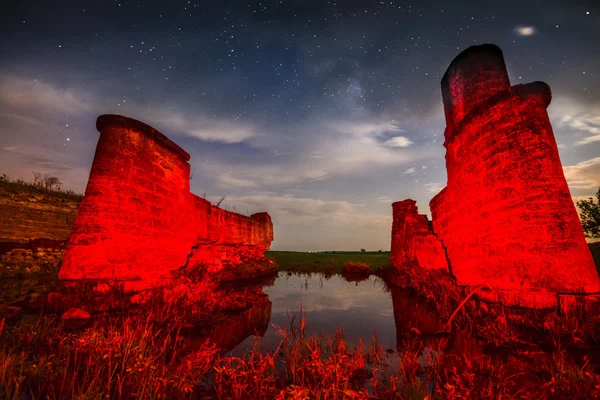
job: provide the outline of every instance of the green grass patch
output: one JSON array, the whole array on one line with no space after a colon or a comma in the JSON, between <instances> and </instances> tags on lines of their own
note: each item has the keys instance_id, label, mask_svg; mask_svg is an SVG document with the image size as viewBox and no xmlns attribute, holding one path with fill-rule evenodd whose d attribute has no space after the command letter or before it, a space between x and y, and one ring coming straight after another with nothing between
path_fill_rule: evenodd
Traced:
<instances>
[{"instance_id":1,"label":"green grass patch","mask_svg":"<svg viewBox=\"0 0 600 400\"><path fill-rule=\"evenodd\" d=\"M390 265L390 252L339 252L315 253L284 251L269 251L265 253L267 257L274 259L279 266L280 271L303 273L310 273L317 272L334 274L335 273L342 274L346 264L350 262L357 263L363 263L369 265L372 273L376 273L386 268Z\"/></svg>"}]
</instances>

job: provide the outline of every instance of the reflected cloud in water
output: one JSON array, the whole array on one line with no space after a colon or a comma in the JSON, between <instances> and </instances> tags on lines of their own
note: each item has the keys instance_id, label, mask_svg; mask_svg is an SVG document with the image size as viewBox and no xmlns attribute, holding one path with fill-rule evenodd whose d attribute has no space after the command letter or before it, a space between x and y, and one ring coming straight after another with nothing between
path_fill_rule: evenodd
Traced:
<instances>
[{"instance_id":1,"label":"reflected cloud in water","mask_svg":"<svg viewBox=\"0 0 600 400\"><path fill-rule=\"evenodd\" d=\"M301 308L306 320L306 335L333 334L337 327L342 327L346 338L351 345L358 344L360 337L369 343L374 332L376 332L379 342L386 347L394 348L396 344L396 330L393 315L392 300L390 294L385 291L383 282L373 276L362 282L348 282L343 277L336 275L329 277L317 274L303 275L280 273L273 286L263 288L272 304L270 324L263 337L259 339L259 347L266 350L274 350L281 339L273 325L286 329L294 315L298 319ZM249 337L232 351L232 355L240 355L252 347L255 341L253 337Z\"/></svg>"}]
</instances>

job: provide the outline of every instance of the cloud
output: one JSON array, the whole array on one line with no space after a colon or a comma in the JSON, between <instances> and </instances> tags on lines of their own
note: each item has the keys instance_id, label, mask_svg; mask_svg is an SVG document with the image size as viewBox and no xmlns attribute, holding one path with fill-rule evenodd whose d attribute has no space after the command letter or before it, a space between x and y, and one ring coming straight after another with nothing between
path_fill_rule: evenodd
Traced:
<instances>
[{"instance_id":1,"label":"cloud","mask_svg":"<svg viewBox=\"0 0 600 400\"><path fill-rule=\"evenodd\" d=\"M299 182L314 181L326 179L328 174L316 167L312 167L307 164L301 163L299 164L292 164L284 168L280 164L264 165L240 165L232 167L222 164L212 164L213 171L228 169L236 172L216 173L217 178L217 186L221 188L242 189L294 184ZM206 166L201 167L206 170Z\"/></svg>"},{"instance_id":2,"label":"cloud","mask_svg":"<svg viewBox=\"0 0 600 400\"><path fill-rule=\"evenodd\" d=\"M327 179L331 177L350 176L354 179L369 176L381 177L388 167L402 166L435 155L433 148L415 145L396 120L362 113L343 119L320 118L304 125L295 127L272 124L267 127L248 122L226 120L193 114L187 106L174 103L169 107L159 104L138 102L107 95L98 81L89 80L86 86L65 87L55 82L6 74L0 81L0 101L5 133L14 132L7 146L16 145L31 156L18 156L21 170L32 167L56 174L63 170L66 175L68 166L89 166L96 138L92 122L100 112L124 114L150 124L177 141L176 135L192 137L207 141L233 145L242 143L253 148L287 150L287 155L279 157L262 157L249 163L244 148L232 146L230 152L223 151L218 153L202 152L201 148L192 156L192 164L209 160L196 169L218 187L239 190L271 189ZM31 144L53 145L53 155ZM71 130L79 137L64 147L67 136L73 138ZM76 180L85 182L85 172ZM203 183L203 190L214 190ZM28 131L27 141L21 134ZM65 129L65 122L70 124L71 128ZM45 156L35 158L36 153ZM45 139L41 142L36 141L41 137Z\"/></svg>"},{"instance_id":3,"label":"cloud","mask_svg":"<svg viewBox=\"0 0 600 400\"><path fill-rule=\"evenodd\" d=\"M245 188L256 188L271 189L275 186L287 185L320 180L347 175L355 177L366 174L375 175L384 168L409 164L437 155L443 155L443 147L412 146L410 150L400 147L391 147L380 137L402 131L396 122L383 119L379 121L373 118L355 119L344 121L318 121L293 131L291 142L287 143L285 149L293 149L285 157L263 158L259 164L249 164L236 160L229 160L225 163L221 160L213 159L207 164L198 165L198 170L206 171L206 176L217 177L218 186L222 188L240 189ZM267 132L260 138L264 146L269 148L281 146L282 139L278 132ZM393 138L404 143L413 143L406 138Z\"/></svg>"},{"instance_id":4,"label":"cloud","mask_svg":"<svg viewBox=\"0 0 600 400\"><path fill-rule=\"evenodd\" d=\"M388 203L390 204L394 202L394 201L391 197L385 196L384 196L377 197L376 201L383 203Z\"/></svg>"},{"instance_id":5,"label":"cloud","mask_svg":"<svg viewBox=\"0 0 600 400\"><path fill-rule=\"evenodd\" d=\"M255 188L259 186L258 184L250 180L236 178L227 173L221 174L218 178L218 186L224 188L240 189Z\"/></svg>"},{"instance_id":6,"label":"cloud","mask_svg":"<svg viewBox=\"0 0 600 400\"><path fill-rule=\"evenodd\" d=\"M572 113L564 115L560 121L560 126L567 126L582 133L588 135L575 142L575 145L585 145L594 142L600 141L600 106L598 110L590 111L585 111L577 113Z\"/></svg>"},{"instance_id":7,"label":"cloud","mask_svg":"<svg viewBox=\"0 0 600 400\"><path fill-rule=\"evenodd\" d=\"M101 100L96 93L78 88L63 88L56 84L40 80L12 76L0 80L0 104L3 116L19 119L24 123L36 123L41 126L53 122L54 116L69 117L86 115L93 119L101 112L123 114L143 121L170 135L184 135L210 142L217 142L229 144L243 142L259 135L252 125L198 115L195 111L166 109L164 104L141 105L133 101L125 102L121 99L114 98Z\"/></svg>"},{"instance_id":8,"label":"cloud","mask_svg":"<svg viewBox=\"0 0 600 400\"><path fill-rule=\"evenodd\" d=\"M6 77L0 81L0 103L6 112L9 110L33 110L22 118L29 118L30 115L45 113L79 115L86 113L92 112L97 109L97 102L95 98L86 92L82 90L74 88L63 88L48 82L38 79L29 79L21 77Z\"/></svg>"},{"instance_id":9,"label":"cloud","mask_svg":"<svg viewBox=\"0 0 600 400\"><path fill-rule=\"evenodd\" d=\"M424 185L424 186L428 193L432 193L434 194L440 192L445 186L446 185L442 182L432 182Z\"/></svg>"},{"instance_id":10,"label":"cloud","mask_svg":"<svg viewBox=\"0 0 600 400\"><path fill-rule=\"evenodd\" d=\"M556 99L548 110L556 133L561 145L566 145L573 144L576 146L581 146L600 141L600 103L584 103L571 97L557 97Z\"/></svg>"},{"instance_id":11,"label":"cloud","mask_svg":"<svg viewBox=\"0 0 600 400\"><path fill-rule=\"evenodd\" d=\"M406 174L415 174L416 172L416 168L414 167L412 167L408 169L403 173Z\"/></svg>"},{"instance_id":12,"label":"cloud","mask_svg":"<svg viewBox=\"0 0 600 400\"><path fill-rule=\"evenodd\" d=\"M265 195L257 195L230 197L227 198L227 203L234 205L239 209L246 208L256 211L263 209L267 209L275 215L298 218L306 218L310 219L328 217L334 217L347 214L350 212L358 211L362 206L358 204L354 204L347 201L327 200L308 198L300 198L290 195L286 195L280 196L271 194Z\"/></svg>"},{"instance_id":13,"label":"cloud","mask_svg":"<svg viewBox=\"0 0 600 400\"><path fill-rule=\"evenodd\" d=\"M134 112L140 116L139 118L150 123L155 126L160 127L166 132L193 137L210 142L219 142L227 144L231 144L244 142L251 138L258 136L258 134L253 127L248 124L236 123L225 120L219 120L203 117L191 116L185 112L174 112L170 110L155 110L137 109L133 108Z\"/></svg>"},{"instance_id":14,"label":"cloud","mask_svg":"<svg viewBox=\"0 0 600 400\"><path fill-rule=\"evenodd\" d=\"M597 189L600 185L600 157L596 157L579 163L575 165L563 167L564 173L570 188L573 189Z\"/></svg>"},{"instance_id":15,"label":"cloud","mask_svg":"<svg viewBox=\"0 0 600 400\"><path fill-rule=\"evenodd\" d=\"M521 26L517 26L514 28L514 32L519 36L531 36L537 32L533 26L527 26L519 25Z\"/></svg>"},{"instance_id":16,"label":"cloud","mask_svg":"<svg viewBox=\"0 0 600 400\"><path fill-rule=\"evenodd\" d=\"M379 213L368 210L365 205L341 200L329 200L317 198L297 197L290 195L279 195L272 193L264 193L255 195L241 196L228 196L225 201L226 206L233 207L239 212L251 214L256 212L267 211L271 216L274 224L275 240L272 247L283 249L312 250L336 250L365 248L372 249L380 249L384 243L389 247L389 238L391 227L391 213Z\"/></svg>"},{"instance_id":17,"label":"cloud","mask_svg":"<svg viewBox=\"0 0 600 400\"><path fill-rule=\"evenodd\" d=\"M276 186L323 180L332 177L351 174L356 177L363 174L377 175L376 168L407 164L423 158L429 157L429 149L423 149L419 152L396 152L386 148L375 141L370 139L356 140L352 139L340 142L323 143L319 145L322 154L316 156L311 152L306 157L301 154L295 154L273 161L266 161L258 165L249 165L237 163L234 159L226 164L216 160L208 167L204 164L197 169L206 171L207 176L217 176L218 186L225 188L261 187L266 188ZM226 173L218 172L224 170L230 171Z\"/></svg>"},{"instance_id":18,"label":"cloud","mask_svg":"<svg viewBox=\"0 0 600 400\"><path fill-rule=\"evenodd\" d=\"M410 140L407 138L403 136L400 136L392 138L384 142L384 145L388 147L407 147L414 143Z\"/></svg>"},{"instance_id":19,"label":"cloud","mask_svg":"<svg viewBox=\"0 0 600 400\"><path fill-rule=\"evenodd\" d=\"M378 136L387 133L405 132L399 126L397 122L391 121L357 120L348 120L346 121L337 121L329 123L331 130L339 133L352 135L358 137L367 137Z\"/></svg>"},{"instance_id":20,"label":"cloud","mask_svg":"<svg viewBox=\"0 0 600 400\"><path fill-rule=\"evenodd\" d=\"M403 136L390 138L385 136L403 131L395 121L367 119L361 121L351 120L336 123L333 127L336 131L326 133L319 144L320 148L324 155L324 164L321 168L327 171L359 172L366 167L401 165L432 156L435 152L425 147L415 148L410 151L404 148L414 143L408 138ZM343 134L335 135L336 132L343 132Z\"/></svg>"},{"instance_id":21,"label":"cloud","mask_svg":"<svg viewBox=\"0 0 600 400\"><path fill-rule=\"evenodd\" d=\"M56 160L61 158L55 156L51 157L43 156L41 152L31 152L12 146L0 146L0 155L5 159L9 157L26 161L27 165L34 171L41 171L53 174L61 174L73 170L73 167Z\"/></svg>"}]
</instances>

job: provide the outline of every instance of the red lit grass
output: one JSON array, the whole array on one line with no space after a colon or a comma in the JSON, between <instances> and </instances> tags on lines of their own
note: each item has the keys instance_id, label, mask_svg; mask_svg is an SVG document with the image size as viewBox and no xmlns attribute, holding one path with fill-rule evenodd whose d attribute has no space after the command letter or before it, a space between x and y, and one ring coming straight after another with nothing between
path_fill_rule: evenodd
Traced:
<instances>
[{"instance_id":1,"label":"red lit grass","mask_svg":"<svg viewBox=\"0 0 600 400\"><path fill-rule=\"evenodd\" d=\"M533 353L521 360L515 358L503 363L495 362L491 356L483 355L445 353L445 338L425 347L415 339L403 343L398 353L391 353L382 347L375 338L369 346L349 347L340 329L330 336L304 337L303 320L291 321L289 328L278 330L283 340L276 351L265 353L255 348L242 357L225 357L210 345L191 351L185 348L183 339L174 328L157 324L147 317L107 318L98 320L90 329L80 333L66 334L57 327L55 317L41 316L32 329L19 326L3 330L0 354L0 391L6 399L35 398L177 398L272 399L326 398L335 399L371 399L446 398L597 398L600 394L600 376L590 363L576 364L564 351L558 350L541 357Z\"/></svg>"},{"instance_id":2,"label":"red lit grass","mask_svg":"<svg viewBox=\"0 0 600 400\"><path fill-rule=\"evenodd\" d=\"M469 292L457 286L447 274L414 268L382 274L391 290L400 290L413 296L416 305L440 318L440 331L426 332L417 328L405 329L398 324L398 347L394 350L383 347L374 336L351 347L340 330L309 338L303 333L307 322L302 314L291 317L288 326L276 329L282 340L277 350L265 351L256 346L241 357L227 356L209 343L189 347L185 332L188 327L214 324L222 311L246 307L262 290L249 286L242 293L223 288L210 279L194 281L185 276L173 287L151 292L141 299L146 306L119 313L97 315L92 326L85 331L70 333L63 331L56 315L43 313L32 324L24 321L16 325L0 322L0 398L91 398L140 399L145 398L286 399L401 399L426 398L451 399L548 398L590 399L600 397L599 361L591 356L600 353L600 310L577 303L565 317L549 312L512 309L480 302L473 298L460 305ZM412 310L394 310L404 313Z\"/></svg>"},{"instance_id":3,"label":"red lit grass","mask_svg":"<svg viewBox=\"0 0 600 400\"><path fill-rule=\"evenodd\" d=\"M440 331L449 331L454 335L461 332L488 345L497 347L508 346L527 346L536 351L560 351L570 349L587 350L583 353L600 354L600 302L585 302L579 298L564 316L553 310L541 310L513 308L481 301L471 293L472 289L458 286L450 275L441 270L427 270L412 264L410 268L387 270L380 275L388 287L398 287L414 296L426 305L426 309L436 316L440 323ZM600 357L594 363L600 362Z\"/></svg>"},{"instance_id":4,"label":"red lit grass","mask_svg":"<svg viewBox=\"0 0 600 400\"><path fill-rule=\"evenodd\" d=\"M97 321L92 328L76 334L66 334L57 325L55 317L42 316L31 329L25 326L18 326L3 333L0 357L0 390L7 399L23 398L23 394L32 398L98 398L108 396L112 398L142 398L177 397L191 393L199 380L210 368L212 359L217 350L209 346L188 355L183 349L183 341L172 329L159 327L146 318L107 318Z\"/></svg>"},{"instance_id":5,"label":"red lit grass","mask_svg":"<svg viewBox=\"0 0 600 400\"><path fill-rule=\"evenodd\" d=\"M0 392L5 399L38 398L204 398L227 399L386 399L433 398L446 399L549 398L590 399L600 397L600 378L597 361L588 357L599 349L600 325L597 312L579 304L566 317L535 311L512 310L470 300L456 311L465 295L448 277L440 276L433 280L416 273L396 274L385 277L403 286L440 316L443 324L457 311L446 333L429 336L415 329L400 333L396 351L382 347L375 338L352 348L348 343L341 328L331 334L309 337L304 334L305 316L293 316L285 328L274 327L282 338L277 350L266 352L256 346L242 357L227 357L209 343L190 349L182 330L186 325L207 322L216 309L240 307L252 299L253 294L233 294L225 301L213 294L223 295L210 281L171 288L167 291L154 291L145 301L147 307L122 314L105 314L98 317L89 329L74 334L62 331L56 316L43 314L33 324L5 325L0 331ZM482 350L490 347L505 350L506 354L496 355ZM585 355L578 360L572 349L582 350Z\"/></svg>"},{"instance_id":6,"label":"red lit grass","mask_svg":"<svg viewBox=\"0 0 600 400\"><path fill-rule=\"evenodd\" d=\"M365 263L357 262L349 262L345 264L343 273L344 277L349 281L362 281L368 279L371 273L371 270L369 265Z\"/></svg>"}]
</instances>

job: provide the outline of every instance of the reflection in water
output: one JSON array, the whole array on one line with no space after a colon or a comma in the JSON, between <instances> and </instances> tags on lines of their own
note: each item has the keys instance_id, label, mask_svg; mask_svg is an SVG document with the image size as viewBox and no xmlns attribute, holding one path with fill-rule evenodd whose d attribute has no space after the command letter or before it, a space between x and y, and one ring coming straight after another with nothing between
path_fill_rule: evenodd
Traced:
<instances>
[{"instance_id":1,"label":"reflection in water","mask_svg":"<svg viewBox=\"0 0 600 400\"><path fill-rule=\"evenodd\" d=\"M409 295L404 289L390 285L393 308L394 320L396 328L396 342L399 347L407 342L416 335L420 337L425 345L436 344L438 338L444 336L443 331L443 323L436 314L431 309L426 302Z\"/></svg>"},{"instance_id":2,"label":"reflection in water","mask_svg":"<svg viewBox=\"0 0 600 400\"><path fill-rule=\"evenodd\" d=\"M344 335L349 345L357 345L362 338L368 345L374 333L382 346L393 349L419 336L421 350L427 346L439 346L441 323L423 302L419 302L398 287L388 287L378 278L373 276L362 282L349 282L343 276L335 275L280 273L276 280L262 287L266 294L258 297L248 309L223 315L208 332L196 333L190 332L187 336L191 346L199 346L208 340L224 351L239 357L256 345L264 351L275 351L283 336L278 335L278 328L288 328L292 319L298 319L301 310L306 322L305 334L309 336L322 334L332 335L337 328L342 327ZM263 286L265 281L245 285L246 290L253 286ZM230 284L229 290L243 290L239 285Z\"/></svg>"},{"instance_id":3,"label":"reflection in water","mask_svg":"<svg viewBox=\"0 0 600 400\"><path fill-rule=\"evenodd\" d=\"M332 335L340 326L349 345L358 345L360 338L368 344L374 333L385 348L392 349L414 339L418 334L422 346L432 346L434 340L439 338L435 333L441 330L441 323L425 304L416 300L398 287L388 287L379 278L372 276L361 282L348 282L343 276L337 275L280 273L275 280L271 278L240 283L229 282L222 285L226 291L266 293L254 298L247 308L222 314L215 318L211 327L200 330L192 329L185 335L191 347L197 347L209 340L222 350L240 356L255 344L254 336L260 336L258 347L269 352L275 350L282 338L277 332L277 327L288 328L292 318L298 319L301 310L306 322L305 334L309 336L322 334ZM55 286L54 279L40 280L5 280L1 282L2 303L21 305Z\"/></svg>"},{"instance_id":4,"label":"reflection in water","mask_svg":"<svg viewBox=\"0 0 600 400\"><path fill-rule=\"evenodd\" d=\"M385 290L382 280L373 276L362 282L349 282L339 275L327 276L319 274L302 275L296 274L280 273L273 286L263 288L272 303L270 325L258 343L259 348L266 351L274 351L282 338L277 332L277 327L287 328L294 315L298 319L301 309L306 321L305 335L309 336L322 334L333 335L336 328L341 327L349 345L357 345L362 337L368 343L375 332L379 343L388 348L394 348L396 339L391 297ZM245 340L232 351L233 355L240 356L256 343L251 336Z\"/></svg>"},{"instance_id":5,"label":"reflection in water","mask_svg":"<svg viewBox=\"0 0 600 400\"><path fill-rule=\"evenodd\" d=\"M256 298L250 307L241 311L233 312L224 315L211 328L208 333L195 337L191 335L186 335L189 341L189 345L193 347L199 347L204 343L208 341L215 344L218 348L225 352L230 351L247 338L255 336L263 336L268 328L271 315L272 304L267 295L263 295Z\"/></svg>"}]
</instances>

